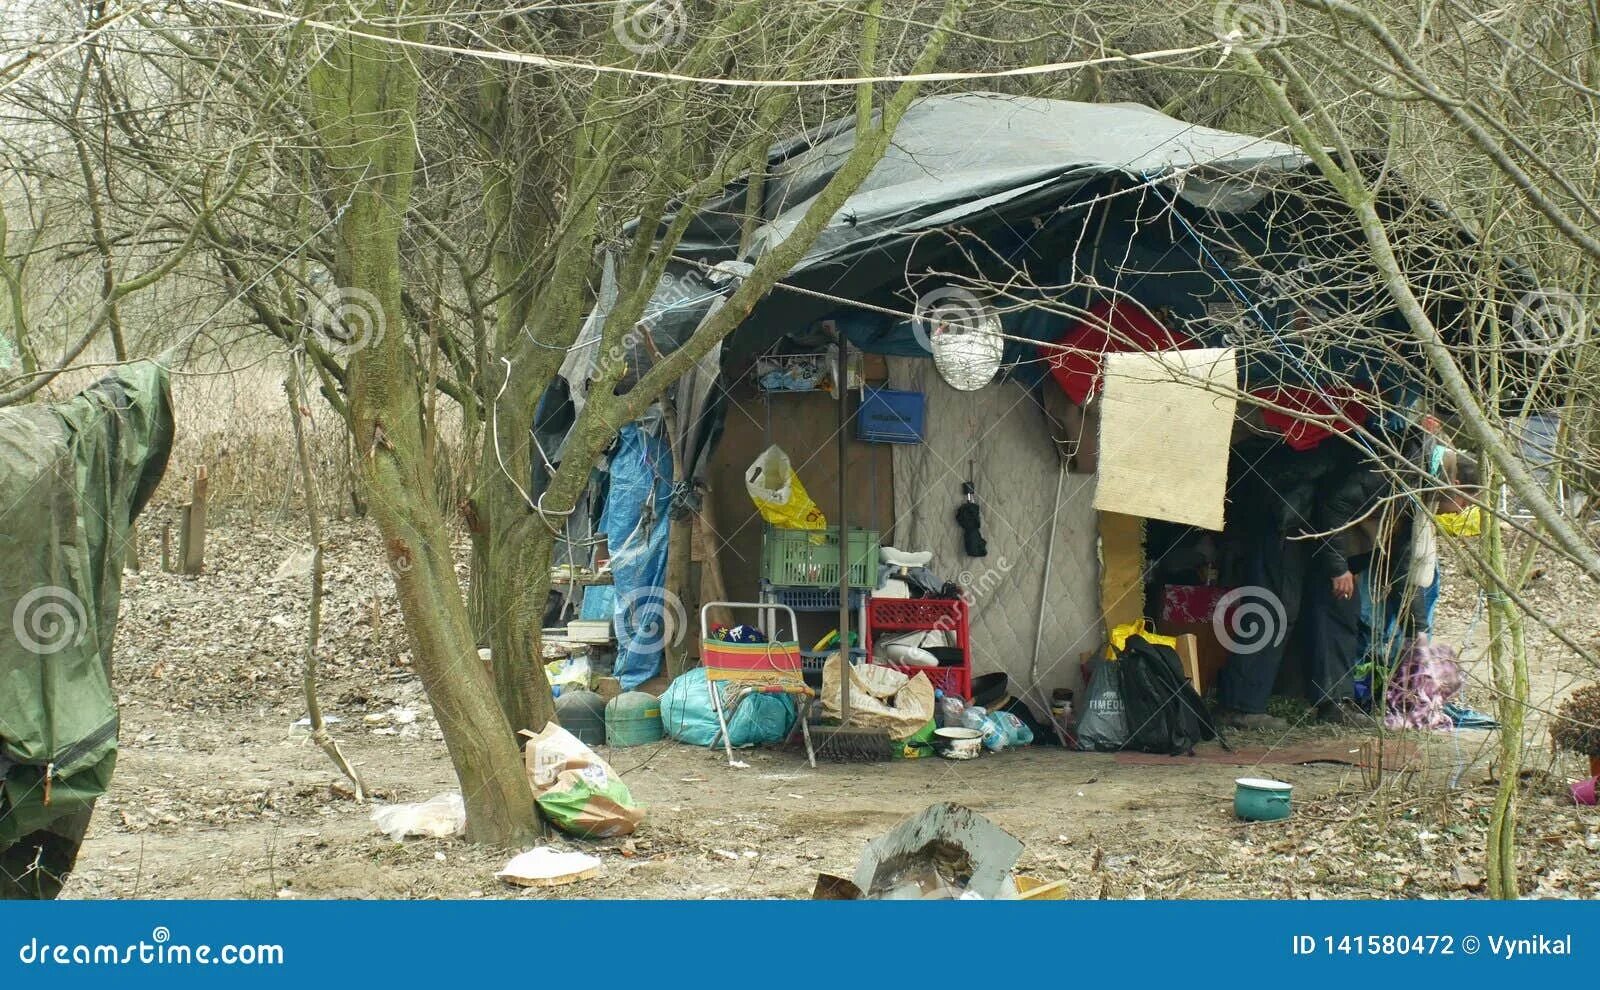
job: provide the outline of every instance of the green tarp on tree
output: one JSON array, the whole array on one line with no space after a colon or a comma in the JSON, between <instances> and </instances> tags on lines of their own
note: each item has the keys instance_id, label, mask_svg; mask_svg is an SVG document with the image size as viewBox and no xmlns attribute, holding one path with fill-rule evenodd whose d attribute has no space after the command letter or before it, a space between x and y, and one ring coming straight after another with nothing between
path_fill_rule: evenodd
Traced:
<instances>
[{"instance_id":1,"label":"green tarp on tree","mask_svg":"<svg viewBox=\"0 0 1600 990\"><path fill-rule=\"evenodd\" d=\"M173 422L167 370L149 361L124 367L68 401L0 409L0 624L0 689L0 850L24 836L83 813L106 788L116 758L118 721L110 665L126 545L133 522L161 479L172 446Z\"/></svg>"}]
</instances>

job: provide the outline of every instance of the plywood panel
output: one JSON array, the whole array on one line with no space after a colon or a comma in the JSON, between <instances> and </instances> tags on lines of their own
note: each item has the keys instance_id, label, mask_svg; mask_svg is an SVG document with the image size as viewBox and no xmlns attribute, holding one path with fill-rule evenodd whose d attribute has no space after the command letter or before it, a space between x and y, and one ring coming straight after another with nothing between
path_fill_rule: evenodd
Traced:
<instances>
[{"instance_id":1,"label":"plywood panel","mask_svg":"<svg viewBox=\"0 0 1600 990\"><path fill-rule=\"evenodd\" d=\"M1094 504L1097 509L1197 526L1215 531L1223 530L1230 441L1234 424L1236 376L1234 354L1230 348L1107 355L1101 414L1098 477Z\"/></svg>"}]
</instances>

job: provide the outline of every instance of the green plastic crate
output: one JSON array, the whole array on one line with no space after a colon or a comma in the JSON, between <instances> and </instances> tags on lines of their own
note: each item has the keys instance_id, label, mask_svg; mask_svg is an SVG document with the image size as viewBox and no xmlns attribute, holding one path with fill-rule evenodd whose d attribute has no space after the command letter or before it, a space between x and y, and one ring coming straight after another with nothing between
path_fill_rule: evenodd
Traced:
<instances>
[{"instance_id":1,"label":"green plastic crate","mask_svg":"<svg viewBox=\"0 0 1600 990\"><path fill-rule=\"evenodd\" d=\"M767 528L763 542L762 577L776 587L799 588L837 588L839 584L839 538L837 526L813 531ZM852 588L870 589L877 586L880 532L874 530L850 529L848 555L850 566L849 583Z\"/></svg>"}]
</instances>

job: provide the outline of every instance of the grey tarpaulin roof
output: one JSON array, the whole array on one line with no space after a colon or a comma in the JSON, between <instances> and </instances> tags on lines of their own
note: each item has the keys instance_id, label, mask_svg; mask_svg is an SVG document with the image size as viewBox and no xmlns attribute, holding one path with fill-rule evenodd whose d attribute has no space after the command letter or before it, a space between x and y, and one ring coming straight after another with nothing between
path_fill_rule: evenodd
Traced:
<instances>
[{"instance_id":1,"label":"grey tarpaulin roof","mask_svg":"<svg viewBox=\"0 0 1600 990\"><path fill-rule=\"evenodd\" d=\"M1244 301L1264 328L1262 343L1240 367L1249 382L1303 380L1306 363L1276 331L1300 305L1271 291L1271 273L1291 271L1329 306L1400 327L1373 273L1364 271L1366 252L1343 204L1298 149L1281 142L1189 124L1137 103L1095 104L979 92L923 97L909 106L885 155L783 282L904 313L922 272L950 270L961 258L950 234L968 236L1002 264L1024 268L1035 286L1119 286L1188 320L1206 314L1209 303ZM845 117L774 146L769 155L761 224L745 259L738 252L749 179L736 180L700 208L675 253L695 263L674 264L645 314L659 350L671 351L691 334L726 281L713 283L697 265L751 260L788 235L855 145L854 119ZM1378 209L1446 221L1400 249L1441 327L1452 333L1470 302L1454 275L1476 252L1473 234L1387 173ZM724 361L737 360L824 317L871 316L863 307L845 307L778 288L758 305L724 346ZM1317 362L1354 381L1413 380L1405 353L1360 345ZM847 328L853 343L869 350L907 354L908 331ZM1065 318L1037 310L1006 329L1034 340L1054 340ZM1210 250L1217 241L1232 243L1234 252ZM1522 273L1507 283L1531 285Z\"/></svg>"},{"instance_id":2,"label":"grey tarpaulin roof","mask_svg":"<svg viewBox=\"0 0 1600 990\"><path fill-rule=\"evenodd\" d=\"M1187 124L1139 104L1095 104L981 93L923 98L912 105L896 130L892 145L796 270L802 270L839 251L877 237L956 224L984 210L995 209L1039 189L1078 181L1110 171L1142 176L1184 173L1194 179L1178 182L1178 193L1213 209L1227 204L1214 185L1201 181L1204 177L1299 170L1309 159L1293 147L1273 141ZM796 143L777 149L768 185L761 239L781 239L790 233L816 193L830 179L856 142L853 121L816 144ZM744 192L738 188L728 206L736 210Z\"/></svg>"},{"instance_id":3,"label":"grey tarpaulin roof","mask_svg":"<svg viewBox=\"0 0 1600 990\"><path fill-rule=\"evenodd\" d=\"M1269 179L1302 170L1308 157L1288 144L1185 123L1138 104L1093 104L981 92L927 97L914 101L898 126L891 147L786 280L797 284L827 286L855 299L871 293L887 277L899 277L911 243L928 231L973 223L1012 224L1053 210L1090 182L1117 175L1139 180L1165 176L1165 188L1189 203L1212 210L1233 211L1253 206ZM762 225L751 246L752 257L789 234L855 144L854 119L843 119L775 146L769 156ZM677 250L680 255L711 263L736 259L748 181L740 178L702 208ZM657 313L656 334L669 347L685 338L704 312L704 305L684 304L663 295L651 309ZM746 325L760 338L769 339L762 305ZM698 281L693 268L679 269L676 296L692 295L682 285ZM791 330L797 300L791 295L782 301Z\"/></svg>"}]
</instances>

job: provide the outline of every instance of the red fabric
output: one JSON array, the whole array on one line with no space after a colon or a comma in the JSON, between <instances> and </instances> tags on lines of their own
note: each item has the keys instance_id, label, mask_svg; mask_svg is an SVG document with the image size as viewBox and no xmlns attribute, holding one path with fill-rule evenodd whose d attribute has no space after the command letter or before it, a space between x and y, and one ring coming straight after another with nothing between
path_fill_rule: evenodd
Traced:
<instances>
[{"instance_id":1,"label":"red fabric","mask_svg":"<svg viewBox=\"0 0 1600 990\"><path fill-rule=\"evenodd\" d=\"M1075 404L1082 405L1101 388L1103 355L1113 353L1183 349L1192 345L1191 339L1167 328L1140 307L1130 302L1120 300L1113 302L1102 301L1092 306L1086 319L1072 326L1054 344L1075 349L1056 353L1046 346L1052 377Z\"/></svg>"},{"instance_id":2,"label":"red fabric","mask_svg":"<svg viewBox=\"0 0 1600 990\"><path fill-rule=\"evenodd\" d=\"M1334 389L1325 394L1303 389L1286 387L1254 391L1252 395L1278 408L1262 408L1262 419L1266 425L1282 433L1288 446L1297 451L1311 450L1334 433L1347 433L1365 422L1369 414L1362 394L1348 389ZM1335 415L1339 417L1330 428L1320 423L1297 418L1296 414L1321 417Z\"/></svg>"},{"instance_id":3,"label":"red fabric","mask_svg":"<svg viewBox=\"0 0 1600 990\"><path fill-rule=\"evenodd\" d=\"M1213 622L1215 613L1220 600L1229 589L1208 585L1167 585L1164 590L1162 620L1163 624L1185 624Z\"/></svg>"}]
</instances>

